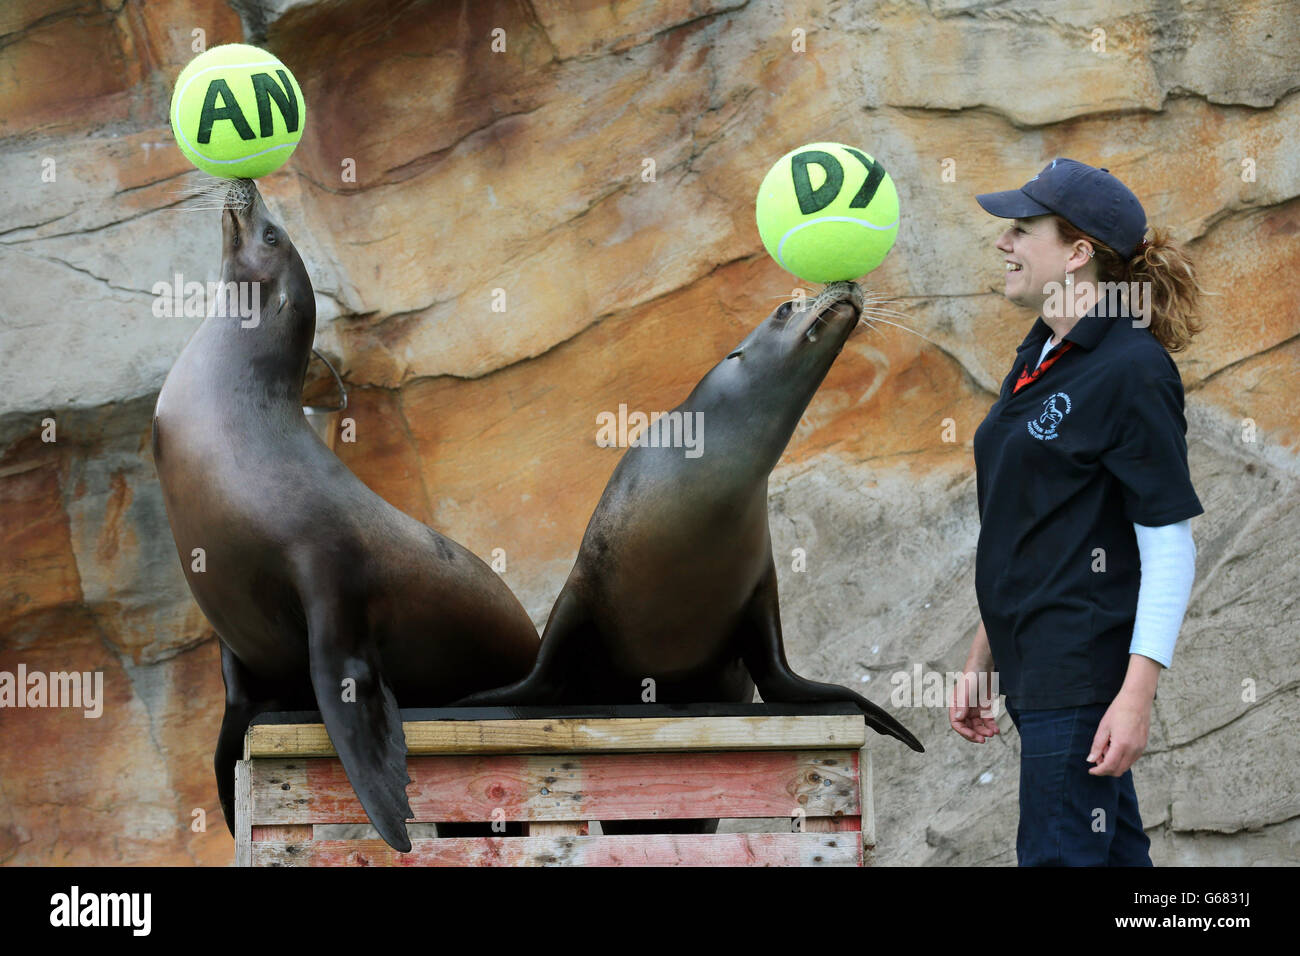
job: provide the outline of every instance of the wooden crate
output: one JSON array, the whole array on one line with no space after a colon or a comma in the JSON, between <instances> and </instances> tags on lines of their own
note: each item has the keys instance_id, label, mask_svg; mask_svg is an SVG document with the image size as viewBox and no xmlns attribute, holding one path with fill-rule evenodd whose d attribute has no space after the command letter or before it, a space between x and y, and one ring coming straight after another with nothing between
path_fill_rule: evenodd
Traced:
<instances>
[{"instance_id":1,"label":"wooden crate","mask_svg":"<svg viewBox=\"0 0 1300 956\"><path fill-rule=\"evenodd\" d=\"M377 838L339 841L325 829L332 825L368 823L317 714L265 714L249 728L236 774L237 864L256 866L351 865L861 865L875 839L866 730L860 713L843 704L791 707L757 704L697 707L511 708L403 710L413 823L522 821L523 836L437 837L419 833L432 827L412 826L412 852L402 855ZM667 820L780 818L775 833L593 835L590 821L640 819Z\"/></svg>"}]
</instances>

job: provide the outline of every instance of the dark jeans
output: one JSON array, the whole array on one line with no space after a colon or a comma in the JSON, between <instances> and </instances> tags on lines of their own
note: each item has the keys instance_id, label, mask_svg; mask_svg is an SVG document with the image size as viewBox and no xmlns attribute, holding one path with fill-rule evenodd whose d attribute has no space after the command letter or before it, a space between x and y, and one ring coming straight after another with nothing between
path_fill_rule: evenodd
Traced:
<instances>
[{"instance_id":1,"label":"dark jeans","mask_svg":"<svg viewBox=\"0 0 1300 956\"><path fill-rule=\"evenodd\" d=\"M1021 739L1020 816L1017 838L1017 858L1020 866L1150 866L1149 841L1142 828L1131 769L1119 777L1090 775L1086 760L1094 735L1108 705L1100 703L1062 709L1018 711L1009 705L1008 709Z\"/></svg>"}]
</instances>

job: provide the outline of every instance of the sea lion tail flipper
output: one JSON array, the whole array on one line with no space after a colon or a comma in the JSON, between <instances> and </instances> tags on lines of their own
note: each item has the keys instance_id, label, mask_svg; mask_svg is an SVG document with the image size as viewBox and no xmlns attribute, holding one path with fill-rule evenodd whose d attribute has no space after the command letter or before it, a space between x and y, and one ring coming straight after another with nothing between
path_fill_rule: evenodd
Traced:
<instances>
[{"instance_id":1,"label":"sea lion tail flipper","mask_svg":"<svg viewBox=\"0 0 1300 956\"><path fill-rule=\"evenodd\" d=\"M580 650L580 637L591 624L585 606L570 584L566 584L556 601L548 618L534 666L527 676L512 684L471 694L455 702L454 706L535 705L563 703L566 683L573 677L575 667L574 654Z\"/></svg>"},{"instance_id":2,"label":"sea lion tail flipper","mask_svg":"<svg viewBox=\"0 0 1300 956\"><path fill-rule=\"evenodd\" d=\"M405 824L412 814L405 788L411 782L406 769L406 745L396 698L382 676L374 643L367 641L363 622L352 620L345 596L325 597L327 588L314 589L310 598L303 594L307 613L311 680L322 720L360 802L384 841L402 853L412 848Z\"/></svg>"},{"instance_id":3,"label":"sea lion tail flipper","mask_svg":"<svg viewBox=\"0 0 1300 956\"><path fill-rule=\"evenodd\" d=\"M853 691L838 685L813 681L798 675L790 667L785 656L780 619L775 568L773 564L751 598L745 612L740 639L740 654L765 703L846 701L854 703L862 710L865 722L879 733L895 737L917 752L924 752L924 746L905 726L877 705Z\"/></svg>"}]
</instances>

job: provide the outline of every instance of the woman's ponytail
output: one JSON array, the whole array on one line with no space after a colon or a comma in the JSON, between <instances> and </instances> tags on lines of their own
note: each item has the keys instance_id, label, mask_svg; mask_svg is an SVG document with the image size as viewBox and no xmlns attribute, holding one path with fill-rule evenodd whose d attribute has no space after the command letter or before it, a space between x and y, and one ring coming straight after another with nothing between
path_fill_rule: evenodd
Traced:
<instances>
[{"instance_id":1,"label":"woman's ponytail","mask_svg":"<svg viewBox=\"0 0 1300 956\"><path fill-rule=\"evenodd\" d=\"M1166 230L1153 229L1151 239L1144 242L1127 264L1128 281L1146 282L1150 283L1151 333L1169 352L1177 352L1185 349L1195 335L1202 330L1197 316L1202 289L1196 279L1193 264L1181 244L1173 241Z\"/></svg>"},{"instance_id":2,"label":"woman's ponytail","mask_svg":"<svg viewBox=\"0 0 1300 956\"><path fill-rule=\"evenodd\" d=\"M1144 240L1132 257L1126 259L1110 247L1077 229L1058 215L1054 217L1059 236L1067 245L1083 238L1093 246L1099 281L1124 283L1137 282L1148 283L1150 291L1151 334L1171 353L1186 349L1193 336L1203 330L1198 318L1200 296L1210 294L1197 281L1193 262L1182 245L1171 238L1167 230L1153 228L1150 240Z\"/></svg>"}]
</instances>

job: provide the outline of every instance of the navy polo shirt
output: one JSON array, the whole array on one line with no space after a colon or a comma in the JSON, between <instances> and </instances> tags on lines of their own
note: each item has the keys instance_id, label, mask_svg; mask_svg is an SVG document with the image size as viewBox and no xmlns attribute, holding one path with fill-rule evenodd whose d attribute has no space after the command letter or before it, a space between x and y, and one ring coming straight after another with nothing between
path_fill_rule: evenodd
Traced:
<instances>
[{"instance_id":1,"label":"navy polo shirt","mask_svg":"<svg viewBox=\"0 0 1300 956\"><path fill-rule=\"evenodd\" d=\"M1040 316L1018 349L1015 363L990 411L973 436L981 526L976 559L976 593L1002 691L1017 709L1054 709L1114 700L1127 671L1140 577L1140 560L1132 523L1154 526L1176 523L1204 512L1189 478L1183 389L1177 366L1147 328L1137 327L1122 305L1111 318L1104 301L1082 318L1043 361L1052 365L1015 392L1016 381L1034 365L1051 330Z\"/></svg>"}]
</instances>

